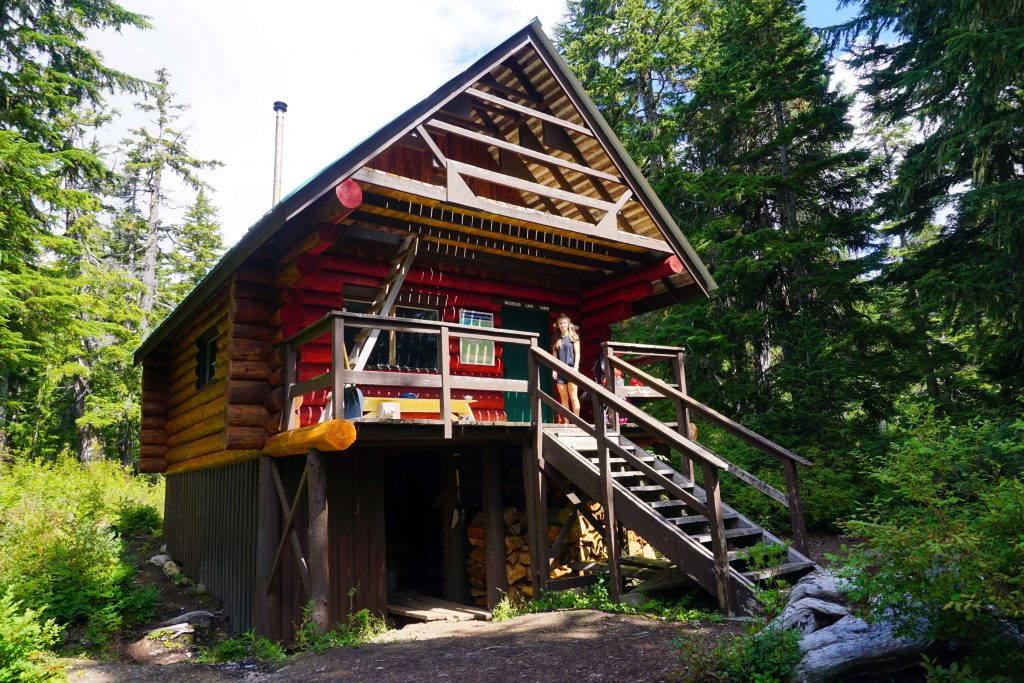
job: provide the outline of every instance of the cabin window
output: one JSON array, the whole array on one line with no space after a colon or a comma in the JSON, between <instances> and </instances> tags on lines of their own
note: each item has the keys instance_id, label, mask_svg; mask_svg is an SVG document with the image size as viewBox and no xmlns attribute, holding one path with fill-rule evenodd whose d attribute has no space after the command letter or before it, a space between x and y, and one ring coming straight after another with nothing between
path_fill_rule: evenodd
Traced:
<instances>
[{"instance_id":1,"label":"cabin window","mask_svg":"<svg viewBox=\"0 0 1024 683\"><path fill-rule=\"evenodd\" d=\"M201 388L214 380L217 367L217 340L220 335L214 326L201 335L197 340L196 389Z\"/></svg>"},{"instance_id":2,"label":"cabin window","mask_svg":"<svg viewBox=\"0 0 1024 683\"><path fill-rule=\"evenodd\" d=\"M434 335L411 333L381 333L367 362L367 366L382 366L407 369L437 370L438 353L437 348L438 337ZM395 308L395 317L436 321L440 319L438 310L399 306ZM348 300L344 303L346 312L363 313L369 309L370 302ZM345 326L345 347L351 350L358 331L354 326Z\"/></svg>"},{"instance_id":3,"label":"cabin window","mask_svg":"<svg viewBox=\"0 0 1024 683\"><path fill-rule=\"evenodd\" d=\"M460 365L474 365L493 366L495 361L495 348L494 341L460 338ZM494 329L494 317L493 313L468 310L462 309L459 313L459 320L460 324L489 329Z\"/></svg>"}]
</instances>

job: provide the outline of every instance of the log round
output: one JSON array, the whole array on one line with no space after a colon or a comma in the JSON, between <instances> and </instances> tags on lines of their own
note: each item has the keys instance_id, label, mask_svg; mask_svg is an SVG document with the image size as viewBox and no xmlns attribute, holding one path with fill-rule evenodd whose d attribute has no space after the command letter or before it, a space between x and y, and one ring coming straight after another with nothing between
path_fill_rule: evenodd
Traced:
<instances>
[{"instance_id":1,"label":"log round","mask_svg":"<svg viewBox=\"0 0 1024 683\"><path fill-rule=\"evenodd\" d=\"M311 448L326 452L346 450L356 439L355 424L347 420L329 420L323 423L300 428L268 438L262 454L277 457L305 453Z\"/></svg>"},{"instance_id":2,"label":"log round","mask_svg":"<svg viewBox=\"0 0 1024 683\"><path fill-rule=\"evenodd\" d=\"M343 208L350 209L354 209L361 205L362 201L362 191L358 183L350 178L342 181L335 189L335 195Z\"/></svg>"},{"instance_id":3,"label":"log round","mask_svg":"<svg viewBox=\"0 0 1024 683\"><path fill-rule=\"evenodd\" d=\"M660 262L654 263L623 274L617 277L599 284L588 291L588 298L598 297L639 282L652 282L658 279L683 272L685 268L678 256L673 255Z\"/></svg>"}]
</instances>

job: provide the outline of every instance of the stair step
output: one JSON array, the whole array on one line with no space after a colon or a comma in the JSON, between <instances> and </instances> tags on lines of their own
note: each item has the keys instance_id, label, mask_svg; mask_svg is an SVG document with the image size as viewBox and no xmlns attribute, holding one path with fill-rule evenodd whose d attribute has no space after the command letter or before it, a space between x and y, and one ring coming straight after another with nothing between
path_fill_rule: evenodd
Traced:
<instances>
[{"instance_id":1,"label":"stair step","mask_svg":"<svg viewBox=\"0 0 1024 683\"><path fill-rule=\"evenodd\" d=\"M643 472L638 471L634 470L625 470L621 471L612 471L610 475L614 478L623 478L640 477L645 476Z\"/></svg>"},{"instance_id":2,"label":"stair step","mask_svg":"<svg viewBox=\"0 0 1024 683\"><path fill-rule=\"evenodd\" d=\"M664 501L653 501L646 504L655 509L659 509L675 507L686 507L684 502L677 500L668 500ZM670 519L669 521L674 521Z\"/></svg>"},{"instance_id":3,"label":"stair step","mask_svg":"<svg viewBox=\"0 0 1024 683\"><path fill-rule=\"evenodd\" d=\"M628 487L628 490L633 493L645 493L662 492L666 489L659 485L647 485L645 486L636 486Z\"/></svg>"},{"instance_id":4,"label":"stair step","mask_svg":"<svg viewBox=\"0 0 1024 683\"><path fill-rule=\"evenodd\" d=\"M610 465L626 464L627 460L623 458L613 457L609 459ZM642 462L650 463L656 460L652 457L647 457L639 456L637 459ZM599 464L599 458L595 457L589 457L588 459L592 464L597 465Z\"/></svg>"},{"instance_id":5,"label":"stair step","mask_svg":"<svg viewBox=\"0 0 1024 683\"><path fill-rule=\"evenodd\" d=\"M691 515L675 518L669 518L666 520L679 526L683 526L691 524L706 523L708 520L706 516L702 515ZM732 512L724 512L722 516L724 520L735 519L739 517L738 513Z\"/></svg>"},{"instance_id":6,"label":"stair step","mask_svg":"<svg viewBox=\"0 0 1024 683\"><path fill-rule=\"evenodd\" d=\"M808 561L800 561L796 562L791 562L759 570L747 572L743 572L743 576L752 581L756 582L776 577L785 576L804 571L815 566L814 562Z\"/></svg>"},{"instance_id":7,"label":"stair step","mask_svg":"<svg viewBox=\"0 0 1024 683\"><path fill-rule=\"evenodd\" d=\"M761 536L763 535L763 530L757 527L741 527L739 528L729 529L725 530L725 535L727 540ZM703 544L711 544L711 537L710 533L691 534L691 537Z\"/></svg>"}]
</instances>

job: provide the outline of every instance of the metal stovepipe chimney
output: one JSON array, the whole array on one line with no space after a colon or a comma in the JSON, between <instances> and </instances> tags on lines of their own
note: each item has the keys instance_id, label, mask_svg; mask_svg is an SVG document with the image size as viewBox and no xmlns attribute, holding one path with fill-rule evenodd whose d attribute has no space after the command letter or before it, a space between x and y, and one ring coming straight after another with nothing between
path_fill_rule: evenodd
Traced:
<instances>
[{"instance_id":1,"label":"metal stovepipe chimney","mask_svg":"<svg viewBox=\"0 0 1024 683\"><path fill-rule=\"evenodd\" d=\"M273 108L276 113L275 147L274 166L273 189L273 196L272 207L279 203L281 196L281 181L283 158L284 113L287 111L287 103L280 101L274 101Z\"/></svg>"}]
</instances>

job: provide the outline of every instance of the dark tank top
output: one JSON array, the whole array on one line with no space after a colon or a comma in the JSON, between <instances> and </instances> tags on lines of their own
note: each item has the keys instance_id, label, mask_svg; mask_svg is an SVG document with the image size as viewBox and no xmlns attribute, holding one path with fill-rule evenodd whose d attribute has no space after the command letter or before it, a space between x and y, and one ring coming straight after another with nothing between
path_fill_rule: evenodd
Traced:
<instances>
[{"instance_id":1,"label":"dark tank top","mask_svg":"<svg viewBox=\"0 0 1024 683\"><path fill-rule=\"evenodd\" d=\"M557 349L557 356L560 361L571 367L575 367L575 356L574 345L567 334L566 336L561 337L561 343Z\"/></svg>"}]
</instances>

